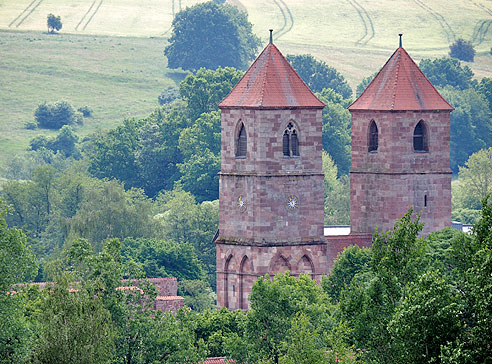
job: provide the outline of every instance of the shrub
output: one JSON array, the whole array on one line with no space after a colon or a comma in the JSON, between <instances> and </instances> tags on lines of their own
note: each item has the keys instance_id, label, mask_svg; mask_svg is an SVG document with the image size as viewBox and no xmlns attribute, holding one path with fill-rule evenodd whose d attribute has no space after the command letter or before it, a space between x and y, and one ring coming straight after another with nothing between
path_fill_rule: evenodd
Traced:
<instances>
[{"instance_id":1,"label":"shrub","mask_svg":"<svg viewBox=\"0 0 492 364\"><path fill-rule=\"evenodd\" d=\"M179 98L180 94L178 89L173 87L169 87L161 93L162 94L158 96L158 101L160 105L168 104L169 103Z\"/></svg>"},{"instance_id":2,"label":"shrub","mask_svg":"<svg viewBox=\"0 0 492 364\"><path fill-rule=\"evenodd\" d=\"M34 115L39 127L50 129L60 129L63 125L82 124L82 114L77 112L72 105L65 101L60 101L55 103L44 103L39 105L35 111Z\"/></svg>"},{"instance_id":3,"label":"shrub","mask_svg":"<svg viewBox=\"0 0 492 364\"><path fill-rule=\"evenodd\" d=\"M27 121L25 124L25 128L29 130L33 130L37 128L38 127L38 123L36 121L32 120L33 121Z\"/></svg>"},{"instance_id":4,"label":"shrub","mask_svg":"<svg viewBox=\"0 0 492 364\"><path fill-rule=\"evenodd\" d=\"M470 42L460 38L454 43L450 47L450 51L449 53L450 57L456 58L463 61L474 62L475 50Z\"/></svg>"},{"instance_id":5,"label":"shrub","mask_svg":"<svg viewBox=\"0 0 492 364\"><path fill-rule=\"evenodd\" d=\"M92 109L86 105L81 107L80 107L76 110L79 111L83 116L84 117L91 117L92 115Z\"/></svg>"}]
</instances>

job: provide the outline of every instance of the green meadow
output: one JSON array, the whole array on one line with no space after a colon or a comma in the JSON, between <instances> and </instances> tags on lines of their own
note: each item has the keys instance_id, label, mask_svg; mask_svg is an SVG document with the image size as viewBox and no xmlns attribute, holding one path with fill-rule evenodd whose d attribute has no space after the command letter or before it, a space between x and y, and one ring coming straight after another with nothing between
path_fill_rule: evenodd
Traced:
<instances>
[{"instance_id":1,"label":"green meadow","mask_svg":"<svg viewBox=\"0 0 492 364\"><path fill-rule=\"evenodd\" d=\"M39 134L52 135L56 132L24 129L25 122L32 120L35 107L45 101L67 100L76 107L88 105L93 111L93 118L85 118L85 123L75 131L81 136L116 126L126 117L143 117L157 106L157 97L165 88L178 84L186 74L181 71L168 69L162 52L167 43L174 14L178 11L201 1L192 0L1 0L0 6L0 170L14 154L24 152L31 138ZM458 38L472 41L477 51L476 62L468 64L479 78L492 75L492 2L488 0L346 0L342 1L330 0L307 1L297 0L228 0L248 13L256 34L266 43L270 27L274 29L274 41L284 54L310 53L337 69L346 77L353 88L365 77L379 69L398 45L398 33L403 33L404 46L416 62L424 57L438 57L447 55L451 43ZM63 28L59 34L47 34L46 17L49 13L62 16Z\"/></svg>"}]
</instances>

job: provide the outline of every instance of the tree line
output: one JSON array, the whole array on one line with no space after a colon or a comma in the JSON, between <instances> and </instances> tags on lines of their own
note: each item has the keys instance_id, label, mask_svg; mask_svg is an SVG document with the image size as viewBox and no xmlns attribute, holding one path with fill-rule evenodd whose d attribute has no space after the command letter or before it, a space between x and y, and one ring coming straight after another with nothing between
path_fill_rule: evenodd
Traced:
<instances>
[{"instance_id":1,"label":"tree line","mask_svg":"<svg viewBox=\"0 0 492 364\"><path fill-rule=\"evenodd\" d=\"M413 219L411 210L388 232L375 232L371 248L349 247L339 254L329 275L323 277L320 286L307 275L292 277L288 272L271 277L260 277L253 287L250 296L251 306L249 312L210 309L198 310L181 309L173 314L152 310L152 302L158 292L145 278L145 265L138 264L139 255L156 246L149 240L141 251L134 239L123 243L114 238L105 240L97 253L86 239L77 239L46 267L46 274L53 283L42 290L37 286L15 284L36 276L37 263L26 236L20 229L7 226L3 202L0 211L0 319L0 362L35 363L200 363L208 356L228 356L238 363L297 363L484 363L491 359L492 293L492 201L486 197L477 223L470 234L447 228L424 237L419 236L423 226L418 216ZM117 290L122 278L139 278L138 290ZM150 253L149 258L159 259L160 253ZM124 257L130 251L131 260Z\"/></svg>"}]
</instances>

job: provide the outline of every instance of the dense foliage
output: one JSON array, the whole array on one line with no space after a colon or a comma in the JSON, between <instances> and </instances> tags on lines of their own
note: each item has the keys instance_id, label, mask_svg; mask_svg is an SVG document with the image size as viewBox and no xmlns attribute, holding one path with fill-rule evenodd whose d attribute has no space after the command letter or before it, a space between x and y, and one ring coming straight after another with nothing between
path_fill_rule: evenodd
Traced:
<instances>
[{"instance_id":1,"label":"dense foliage","mask_svg":"<svg viewBox=\"0 0 492 364\"><path fill-rule=\"evenodd\" d=\"M51 13L47 15L47 22L48 32L50 33L54 33L55 30L58 31L62 29L62 25L61 18L60 16L55 16L55 15Z\"/></svg>"},{"instance_id":2,"label":"dense foliage","mask_svg":"<svg viewBox=\"0 0 492 364\"><path fill-rule=\"evenodd\" d=\"M247 13L239 11L237 7L227 4L222 5L212 1L191 6L177 13L172 23L172 34L168 44L163 53L168 59L168 66L172 68L179 68L195 71L202 67L212 69L229 66L241 69L245 69L254 58L260 42L258 38L252 33L252 26L247 17Z\"/></svg>"},{"instance_id":3,"label":"dense foliage","mask_svg":"<svg viewBox=\"0 0 492 364\"><path fill-rule=\"evenodd\" d=\"M450 46L450 51L449 53L450 57L456 58L462 60L462 61L473 62L476 52L472 44L472 42L459 38Z\"/></svg>"},{"instance_id":4,"label":"dense foliage","mask_svg":"<svg viewBox=\"0 0 492 364\"><path fill-rule=\"evenodd\" d=\"M59 129L65 125L73 125L82 123L82 114L76 111L72 105L66 101L61 101L53 103L44 103L39 105L35 111L34 114L37 125L42 128L53 129Z\"/></svg>"},{"instance_id":5,"label":"dense foliage","mask_svg":"<svg viewBox=\"0 0 492 364\"><path fill-rule=\"evenodd\" d=\"M333 90L347 100L352 97L352 90L345 79L337 70L332 67L328 66L325 62L317 60L311 55L307 54L301 55L287 55L287 59L296 71L313 92L320 92L324 89L329 88Z\"/></svg>"}]
</instances>

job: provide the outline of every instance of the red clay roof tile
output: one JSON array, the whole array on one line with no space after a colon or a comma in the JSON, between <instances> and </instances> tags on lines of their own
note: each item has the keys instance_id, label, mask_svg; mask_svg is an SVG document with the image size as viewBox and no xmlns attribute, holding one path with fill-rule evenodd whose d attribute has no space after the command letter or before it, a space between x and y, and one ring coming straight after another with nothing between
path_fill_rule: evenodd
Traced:
<instances>
[{"instance_id":1,"label":"red clay roof tile","mask_svg":"<svg viewBox=\"0 0 492 364\"><path fill-rule=\"evenodd\" d=\"M203 360L202 364L233 364L234 362L233 360L225 357L214 357L212 358L207 358L204 362Z\"/></svg>"},{"instance_id":2,"label":"red clay roof tile","mask_svg":"<svg viewBox=\"0 0 492 364\"><path fill-rule=\"evenodd\" d=\"M325 105L317 98L285 58L274 44L270 43L263 51L251 66L231 92L219 104L219 108L257 108L261 109L292 108L324 108Z\"/></svg>"},{"instance_id":3,"label":"red clay roof tile","mask_svg":"<svg viewBox=\"0 0 492 364\"><path fill-rule=\"evenodd\" d=\"M454 109L439 93L403 48L398 48L382 68L373 80L360 96L347 108L351 111L358 110L401 111L414 111L439 110L452 111Z\"/></svg>"}]
</instances>

